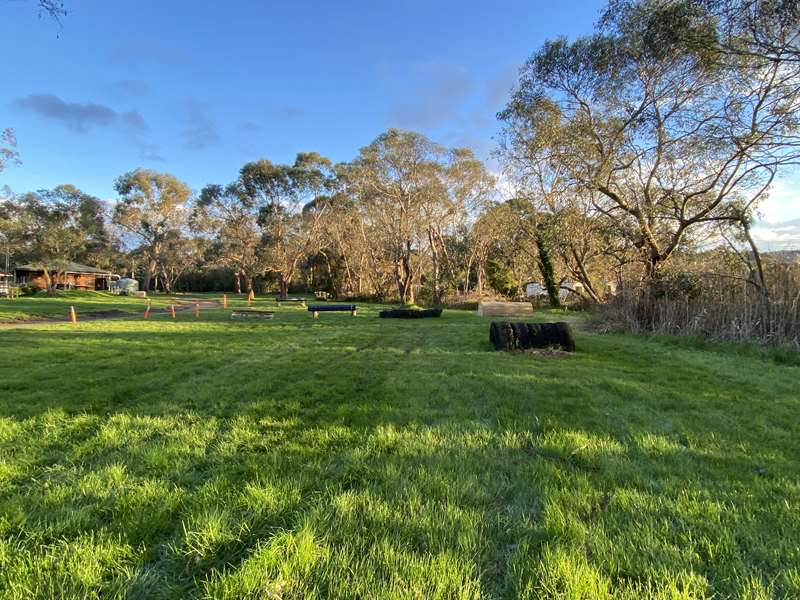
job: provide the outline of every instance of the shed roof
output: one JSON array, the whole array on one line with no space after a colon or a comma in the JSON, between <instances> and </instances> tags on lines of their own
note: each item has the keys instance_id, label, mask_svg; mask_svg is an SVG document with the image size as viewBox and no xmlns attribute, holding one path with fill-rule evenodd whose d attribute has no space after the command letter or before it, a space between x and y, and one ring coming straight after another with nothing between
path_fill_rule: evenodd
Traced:
<instances>
[{"instance_id":1,"label":"shed roof","mask_svg":"<svg viewBox=\"0 0 800 600\"><path fill-rule=\"evenodd\" d=\"M100 269L79 263L73 262L67 262L59 266L53 264L47 265L49 271L58 269L66 273L85 274L95 274L110 275L111 271ZM43 266L40 264L27 264L16 266L16 271L39 271L43 270Z\"/></svg>"}]
</instances>

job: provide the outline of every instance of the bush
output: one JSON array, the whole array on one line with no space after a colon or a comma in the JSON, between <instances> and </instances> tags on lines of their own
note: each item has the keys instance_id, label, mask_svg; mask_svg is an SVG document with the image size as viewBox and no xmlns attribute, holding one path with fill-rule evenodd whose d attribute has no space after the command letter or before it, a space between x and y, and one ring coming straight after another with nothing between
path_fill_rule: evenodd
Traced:
<instances>
[{"instance_id":1,"label":"bush","mask_svg":"<svg viewBox=\"0 0 800 600\"><path fill-rule=\"evenodd\" d=\"M32 296L37 295L40 291L39 289L33 286L29 285L23 285L19 286L19 296Z\"/></svg>"},{"instance_id":2,"label":"bush","mask_svg":"<svg viewBox=\"0 0 800 600\"><path fill-rule=\"evenodd\" d=\"M507 296L514 296L517 292L519 287L517 282L514 278L513 273L509 267L499 261L493 259L488 261L486 267L486 275L489 286L498 293Z\"/></svg>"},{"instance_id":3,"label":"bush","mask_svg":"<svg viewBox=\"0 0 800 600\"><path fill-rule=\"evenodd\" d=\"M614 330L700 336L719 341L749 341L769 345L781 345L800 348L800 268L796 265L774 265L767 274L768 292L759 288L745 278L718 276L711 274L688 276L684 274L657 280L648 287L632 287L617 294L599 313L603 327L607 330Z\"/></svg>"}]
</instances>

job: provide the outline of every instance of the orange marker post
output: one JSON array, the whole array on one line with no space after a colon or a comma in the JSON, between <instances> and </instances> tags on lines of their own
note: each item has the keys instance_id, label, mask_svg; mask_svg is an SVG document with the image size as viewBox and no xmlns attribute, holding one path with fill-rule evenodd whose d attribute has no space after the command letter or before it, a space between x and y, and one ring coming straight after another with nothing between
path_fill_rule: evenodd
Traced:
<instances>
[{"instance_id":1,"label":"orange marker post","mask_svg":"<svg viewBox=\"0 0 800 600\"><path fill-rule=\"evenodd\" d=\"M194 315L196 319L199 319L200 317L200 307L199 303L196 302L194 306Z\"/></svg>"},{"instance_id":2,"label":"orange marker post","mask_svg":"<svg viewBox=\"0 0 800 600\"><path fill-rule=\"evenodd\" d=\"M77 324L77 315L74 306L70 306L70 322L73 324Z\"/></svg>"},{"instance_id":3,"label":"orange marker post","mask_svg":"<svg viewBox=\"0 0 800 600\"><path fill-rule=\"evenodd\" d=\"M176 319L176 315L175 308L174 304L171 304L170 307L172 319L174 320Z\"/></svg>"},{"instance_id":4,"label":"orange marker post","mask_svg":"<svg viewBox=\"0 0 800 600\"><path fill-rule=\"evenodd\" d=\"M247 302L248 306L251 306L254 295L252 291L252 290L248 293Z\"/></svg>"},{"instance_id":5,"label":"orange marker post","mask_svg":"<svg viewBox=\"0 0 800 600\"><path fill-rule=\"evenodd\" d=\"M148 299L147 304L144 314L144 319L148 319L150 315L151 305L151 301L149 300Z\"/></svg>"},{"instance_id":6,"label":"orange marker post","mask_svg":"<svg viewBox=\"0 0 800 600\"><path fill-rule=\"evenodd\" d=\"M226 309L228 308L228 299L227 294L223 294L223 308Z\"/></svg>"}]
</instances>

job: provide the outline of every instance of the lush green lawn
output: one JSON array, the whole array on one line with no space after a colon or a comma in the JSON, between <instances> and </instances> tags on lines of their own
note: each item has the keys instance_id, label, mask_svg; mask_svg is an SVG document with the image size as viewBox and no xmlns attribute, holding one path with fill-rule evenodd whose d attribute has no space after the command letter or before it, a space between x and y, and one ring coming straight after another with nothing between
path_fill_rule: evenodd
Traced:
<instances>
[{"instance_id":1,"label":"lush green lawn","mask_svg":"<svg viewBox=\"0 0 800 600\"><path fill-rule=\"evenodd\" d=\"M589 598L800 597L800 368L723 350L699 350L662 340L578 333L579 352L570 357L495 354L488 343L488 322L468 312L446 311L441 319L410 321L377 319L377 306L360 309L358 317L323 313L317 323L300 307L285 306L268 322L231 322L223 310L204 311L199 322L184 313L176 323L165 317L0 330L0 598Z\"/></svg>"},{"instance_id":2,"label":"lush green lawn","mask_svg":"<svg viewBox=\"0 0 800 600\"><path fill-rule=\"evenodd\" d=\"M108 292L58 291L56 296L50 297L41 292L34 296L29 296L12 299L0 297L0 323L4 322L34 319L69 319L70 305L75 307L79 319L97 312L116 311L135 313L142 313L146 306L147 300L140 298L113 295ZM154 308L168 306L170 297L158 295L150 299Z\"/></svg>"}]
</instances>

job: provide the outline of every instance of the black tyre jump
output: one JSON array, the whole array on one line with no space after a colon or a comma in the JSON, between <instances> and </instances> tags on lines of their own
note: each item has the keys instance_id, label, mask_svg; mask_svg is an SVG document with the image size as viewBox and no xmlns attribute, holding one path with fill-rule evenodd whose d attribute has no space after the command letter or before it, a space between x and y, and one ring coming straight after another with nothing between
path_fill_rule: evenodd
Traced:
<instances>
[{"instance_id":1,"label":"black tyre jump","mask_svg":"<svg viewBox=\"0 0 800 600\"><path fill-rule=\"evenodd\" d=\"M569 324L565 322L549 323L529 323L496 321L490 324L490 340L495 350L511 350L540 349L550 347L557 347L568 352L575 352L575 340Z\"/></svg>"}]
</instances>

